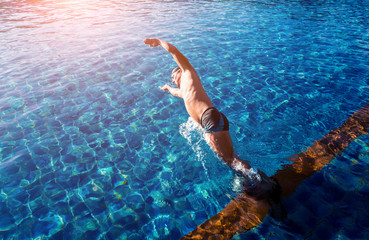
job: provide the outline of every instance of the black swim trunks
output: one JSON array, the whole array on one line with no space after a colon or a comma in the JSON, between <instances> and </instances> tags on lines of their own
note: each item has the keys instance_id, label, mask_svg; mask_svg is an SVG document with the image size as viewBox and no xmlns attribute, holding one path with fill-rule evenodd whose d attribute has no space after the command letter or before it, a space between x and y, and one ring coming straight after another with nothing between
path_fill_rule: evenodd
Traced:
<instances>
[{"instance_id":1,"label":"black swim trunks","mask_svg":"<svg viewBox=\"0 0 369 240\"><path fill-rule=\"evenodd\" d=\"M225 115L221 113L214 107L211 107L204 111L204 112L201 117L201 124L207 133L223 131L228 131L229 129L229 124L228 120Z\"/></svg>"}]
</instances>

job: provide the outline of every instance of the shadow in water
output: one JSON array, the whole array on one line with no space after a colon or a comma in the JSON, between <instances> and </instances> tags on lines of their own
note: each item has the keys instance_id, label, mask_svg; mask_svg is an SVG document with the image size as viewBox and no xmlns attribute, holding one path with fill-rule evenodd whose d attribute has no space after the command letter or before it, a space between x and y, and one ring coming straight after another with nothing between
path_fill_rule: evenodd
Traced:
<instances>
[{"instance_id":1,"label":"shadow in water","mask_svg":"<svg viewBox=\"0 0 369 240\"><path fill-rule=\"evenodd\" d=\"M367 134L369 125L369 103L366 106L354 113L351 117L347 119L343 125L325 135L322 139L316 141L305 151L291 158L292 164L286 165L273 176L279 183L282 189L282 198L286 198L296 191L303 181L310 177L316 172L321 170L325 166L342 153L343 150L354 140L363 134ZM229 239L236 234L249 230L259 225L268 214L270 207L267 199L256 200L246 194L243 194L230 202L224 209L199 226L193 231L182 238L184 239ZM311 193L310 189L307 193ZM303 197L302 199L308 199Z\"/></svg>"}]
</instances>

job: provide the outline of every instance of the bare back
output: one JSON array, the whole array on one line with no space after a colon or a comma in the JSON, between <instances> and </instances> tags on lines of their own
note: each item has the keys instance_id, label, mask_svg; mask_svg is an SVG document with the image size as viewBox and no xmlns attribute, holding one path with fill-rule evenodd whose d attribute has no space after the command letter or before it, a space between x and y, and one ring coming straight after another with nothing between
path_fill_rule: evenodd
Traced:
<instances>
[{"instance_id":1,"label":"bare back","mask_svg":"<svg viewBox=\"0 0 369 240\"><path fill-rule=\"evenodd\" d=\"M187 111L192 118L201 125L201 117L204 111L208 108L213 106L212 102L206 93L195 70L190 63L186 57L175 47L171 44L167 42L160 39L148 38L143 41L152 47L156 47L160 45L167 51L171 54L178 65L182 72L180 80L180 86L176 82L177 88L173 88L165 85L162 89L170 92L175 96L183 98Z\"/></svg>"},{"instance_id":2,"label":"bare back","mask_svg":"<svg viewBox=\"0 0 369 240\"><path fill-rule=\"evenodd\" d=\"M181 85L180 87L181 91L187 111L192 118L201 125L201 117L204 111L210 107L214 107L210 99L206 93L196 72L193 68L192 70L187 70L182 73L181 80Z\"/></svg>"}]
</instances>

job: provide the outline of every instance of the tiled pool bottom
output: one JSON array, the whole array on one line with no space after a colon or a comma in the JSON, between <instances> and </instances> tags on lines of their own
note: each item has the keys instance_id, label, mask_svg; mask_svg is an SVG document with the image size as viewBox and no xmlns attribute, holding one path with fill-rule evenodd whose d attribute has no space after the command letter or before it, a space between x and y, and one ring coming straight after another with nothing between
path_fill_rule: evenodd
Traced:
<instances>
[{"instance_id":1,"label":"tiled pool bottom","mask_svg":"<svg viewBox=\"0 0 369 240\"><path fill-rule=\"evenodd\" d=\"M369 100L367 53L368 33L365 18L369 5L350 1L207 1L113 1L53 1L3 0L0 5L0 56L0 74L0 239L178 239L222 209L233 198L233 174L214 157L208 147L204 146L199 157L178 131L179 125L188 119L182 102L161 92L157 87L170 81L170 69L174 67L172 59L160 49L151 49L141 42L146 37L161 37L176 45L194 64L212 101L232 122L231 129L237 151L254 166L270 174L274 173L286 159L343 122L349 114ZM290 223L276 223L268 217L259 227L237 238L301 239L347 238L349 231L360 232L358 238L367 238L362 218L367 217L367 210L362 208L367 191L366 182L357 183L359 197L346 189L348 183L354 183L344 177L367 178L367 147L357 141L345 153L302 185L296 194L285 200L290 213ZM182 13L186 15L186 21L177 22ZM307 206L320 211L311 213Z\"/></svg>"},{"instance_id":2,"label":"tiled pool bottom","mask_svg":"<svg viewBox=\"0 0 369 240\"><path fill-rule=\"evenodd\" d=\"M283 200L283 202L288 212L288 218L283 222L277 222L269 216L256 228L248 232L235 237L233 239L347 239L369 239L369 227L367 205L369 202L369 136L365 135L352 142L344 152L319 172L316 173L302 184L293 195Z\"/></svg>"},{"instance_id":3,"label":"tiled pool bottom","mask_svg":"<svg viewBox=\"0 0 369 240\"><path fill-rule=\"evenodd\" d=\"M112 127L105 131L90 119L88 126L81 122L68 125L60 118L42 118L35 114L29 114L18 126L15 130L7 132L8 143L3 152L9 151L9 156L1 165L1 182L2 190L0 196L1 203L0 236L5 239L62 239L115 239L119 238L158 239L165 237L176 239L188 232L220 210L220 202L228 203L229 199L220 188L213 186L202 173L203 167L201 162L195 159L189 160L183 166L177 158L188 158L188 152L181 152L175 156L160 153L148 145L151 141L142 141L143 133L138 137L131 132L133 125L126 126L124 134ZM165 135L151 129L154 133L145 135L156 142L155 146L159 144L174 146L187 144L184 138L169 138L171 131ZM37 134L45 133L43 141L37 141ZM11 144L18 139L24 146ZM24 127L28 122L34 122L33 127ZM143 145L147 148L139 152L135 151ZM160 121L155 114L156 123L160 125ZM122 147L126 138L130 141ZM58 138L53 134L64 134ZM47 131L51 125L54 131ZM35 137L36 143L31 141ZM18 153L13 156L11 152ZM179 136L178 129L175 133ZM105 120L104 124L110 121Z\"/></svg>"},{"instance_id":4,"label":"tiled pool bottom","mask_svg":"<svg viewBox=\"0 0 369 240\"><path fill-rule=\"evenodd\" d=\"M2 177L7 184L1 193L1 201L0 238L5 239L154 239L178 239L218 212L216 201L222 201L224 192L211 185L207 181L194 179L202 172L201 162L197 161L197 166L182 166L187 179L177 179L171 171L157 163L140 163L138 167L125 160L108 163L103 167L100 163L84 169L79 169L83 164L76 165L73 158L64 160L63 166L55 162L49 172L45 172L45 162L33 162L21 161L23 165L8 166ZM268 216L259 227L234 237L236 239L367 239L369 235L369 225L366 220L369 216L366 205L369 201L369 156L368 135L364 135L353 142L347 149L330 164L304 182L293 195L283 201L290 216L285 222L278 223ZM194 182L197 189L185 188ZM149 177L154 172L160 172L153 178ZM21 180L12 176L24 176ZM24 169L34 170L28 173ZM35 154L43 153L40 149ZM74 170L66 170L75 166ZM145 168L147 172L141 172Z\"/></svg>"},{"instance_id":5,"label":"tiled pool bottom","mask_svg":"<svg viewBox=\"0 0 369 240\"><path fill-rule=\"evenodd\" d=\"M155 103L139 101L129 114L123 115L126 110L117 99L128 99L118 96L95 92L89 111L84 112L82 107L66 99L64 105L47 102L39 109L27 113L27 103L19 106L22 111L15 116L24 116L15 128L11 127L4 137L7 141L1 153L8 156L1 166L1 203L0 236L5 239L35 239L39 238L62 239L178 239L215 214L231 200L231 191L217 181L232 182L232 173L211 155L208 147L200 143L205 159L205 168L187 142L178 131L178 122L186 121L181 107L168 109L162 102L158 108ZM355 182L359 177L367 180L368 164L367 149L368 138L364 136L350 145L344 154L310 179L292 196L286 200L291 223L274 226L274 222L268 217L258 228L237 237L251 236L263 239L275 236L290 237L294 239L315 238L321 229L328 228L333 240L336 233L346 237L347 231L359 231L364 240L366 236L360 224L352 224L352 220L359 222L368 215L361 205L366 202L367 182L356 182L361 199L348 191L339 189ZM293 136L283 148L297 147L290 145L300 136ZM325 221L331 217L338 223L335 228ZM168 115L181 116L179 121L168 121ZM247 134L241 131L236 137L247 139ZM352 194L359 202L348 203ZM156 149L169 147L170 154ZM308 205L323 212L310 212ZM349 196L342 199L335 196L343 193ZM143 111L143 105L153 110L147 112ZM88 93L84 98L87 103L91 100ZM317 184L308 185L318 176ZM7 110L18 111L15 105ZM344 208L344 215L337 215ZM325 188L320 186L320 179L324 184ZM351 212L347 216L345 208ZM160 97L151 93L155 99ZM106 110L100 114L101 107Z\"/></svg>"}]
</instances>

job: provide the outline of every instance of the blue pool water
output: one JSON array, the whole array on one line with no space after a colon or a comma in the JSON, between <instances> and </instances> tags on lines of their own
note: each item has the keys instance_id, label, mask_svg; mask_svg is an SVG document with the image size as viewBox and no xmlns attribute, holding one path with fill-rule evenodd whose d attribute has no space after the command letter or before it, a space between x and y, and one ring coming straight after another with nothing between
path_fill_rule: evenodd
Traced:
<instances>
[{"instance_id":1,"label":"blue pool water","mask_svg":"<svg viewBox=\"0 0 369 240\"><path fill-rule=\"evenodd\" d=\"M160 48L149 48L142 43L145 37L158 37L173 43L186 55L197 70L212 101L231 121L230 131L238 154L254 166L272 176L292 155L302 151L331 130L338 127L355 111L369 102L369 0L288 1L251 1L237 0L233 1L105 0L2 0L0 6L0 239L179 239L218 212L239 193L233 173L208 149L201 132L188 116L181 100L161 91L158 87L170 81L170 70L176 66L170 55ZM301 185L297 192L283 201L289 213L287 222L279 223L269 217L257 228L239 235L234 239L368 239L369 167L369 137L363 136L356 140L336 159Z\"/></svg>"}]
</instances>

